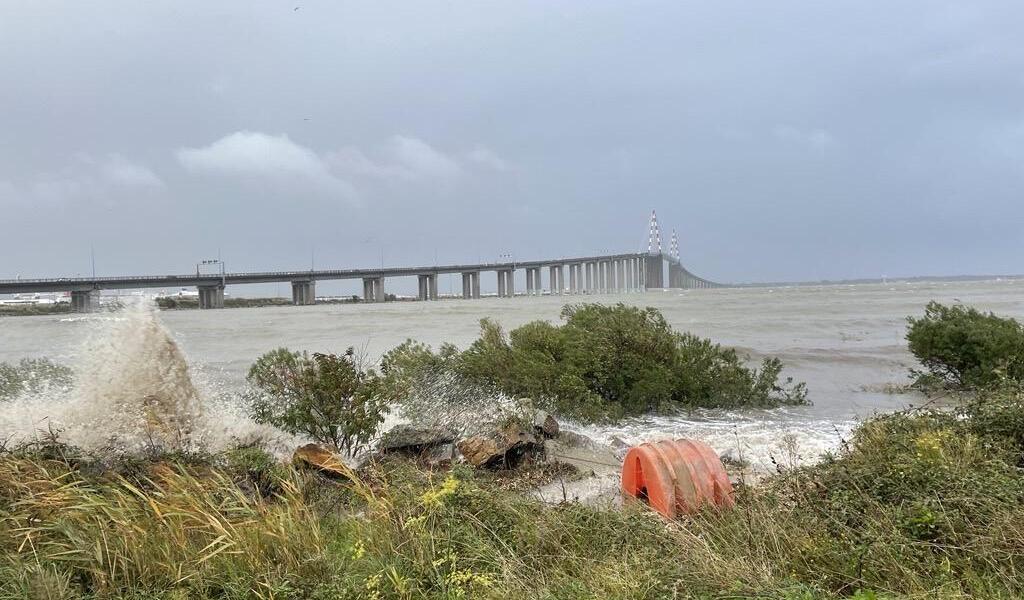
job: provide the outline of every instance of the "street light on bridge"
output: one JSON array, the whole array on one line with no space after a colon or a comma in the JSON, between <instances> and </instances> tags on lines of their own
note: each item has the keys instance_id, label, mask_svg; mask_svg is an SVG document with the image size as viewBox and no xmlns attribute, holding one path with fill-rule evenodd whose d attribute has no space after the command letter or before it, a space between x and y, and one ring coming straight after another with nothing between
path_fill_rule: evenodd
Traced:
<instances>
[{"instance_id":1,"label":"street light on bridge","mask_svg":"<svg viewBox=\"0 0 1024 600\"><path fill-rule=\"evenodd\" d=\"M219 259L206 259L196 263L196 273L197 277L202 275L200 267L203 265L217 265L222 281L222 285L226 285L226 278L225 263Z\"/></svg>"}]
</instances>

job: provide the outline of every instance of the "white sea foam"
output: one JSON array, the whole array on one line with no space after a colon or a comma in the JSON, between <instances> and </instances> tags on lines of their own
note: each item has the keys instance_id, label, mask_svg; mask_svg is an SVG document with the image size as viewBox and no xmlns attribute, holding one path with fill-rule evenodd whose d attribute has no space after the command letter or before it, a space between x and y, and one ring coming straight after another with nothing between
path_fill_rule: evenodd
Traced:
<instances>
[{"instance_id":1,"label":"white sea foam","mask_svg":"<svg viewBox=\"0 0 1024 600\"><path fill-rule=\"evenodd\" d=\"M748 463L754 470L764 471L816 462L824 454L838 449L844 439L848 438L857 423L855 419L832 420L808 419L800 408L782 408L770 410L740 411L703 410L686 416L662 416L628 420L620 424L611 426L583 426L571 423L565 425L602 443L615 443L616 439L629 445L666 439L689 438L702 440L722 455L727 453Z\"/></svg>"}]
</instances>

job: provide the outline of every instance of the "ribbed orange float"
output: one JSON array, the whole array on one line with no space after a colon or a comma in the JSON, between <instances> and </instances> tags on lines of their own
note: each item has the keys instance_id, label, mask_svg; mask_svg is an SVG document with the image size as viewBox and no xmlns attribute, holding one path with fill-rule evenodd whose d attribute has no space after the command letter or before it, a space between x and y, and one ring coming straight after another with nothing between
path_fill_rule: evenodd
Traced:
<instances>
[{"instance_id":1,"label":"ribbed orange float","mask_svg":"<svg viewBox=\"0 0 1024 600\"><path fill-rule=\"evenodd\" d=\"M621 485L624 494L644 501L661 514L671 519L681 514L691 514L706 506L715 507L728 507L734 505L733 488L723 465L717 454L708 446L700 441L684 439L642 444L630 449L626 455L622 471Z\"/></svg>"}]
</instances>

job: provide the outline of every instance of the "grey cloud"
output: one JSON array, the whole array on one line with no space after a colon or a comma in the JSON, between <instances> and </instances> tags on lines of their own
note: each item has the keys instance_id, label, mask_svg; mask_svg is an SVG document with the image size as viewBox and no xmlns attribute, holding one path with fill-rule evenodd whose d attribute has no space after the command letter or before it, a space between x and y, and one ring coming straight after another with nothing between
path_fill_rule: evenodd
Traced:
<instances>
[{"instance_id":1,"label":"grey cloud","mask_svg":"<svg viewBox=\"0 0 1024 600\"><path fill-rule=\"evenodd\" d=\"M179 149L176 153L177 160L188 171L226 174L230 176L256 177L292 181L304 181L339 192L348 199L355 199L357 195L354 187L348 182L331 173L326 163L313 151L292 141L286 134L274 135L251 131L239 131L223 137L204 147Z\"/></svg>"},{"instance_id":2,"label":"grey cloud","mask_svg":"<svg viewBox=\"0 0 1024 600\"><path fill-rule=\"evenodd\" d=\"M152 170L143 165L134 163L119 155L111 154L99 165L102 176L105 180L115 185L131 187L164 187L164 182Z\"/></svg>"},{"instance_id":3,"label":"grey cloud","mask_svg":"<svg viewBox=\"0 0 1024 600\"><path fill-rule=\"evenodd\" d=\"M442 151L422 139L406 135L395 135L366 152L359 147L347 146L329 154L326 159L336 170L355 176L362 176L385 180L397 180L428 185L433 181L451 182L465 176L469 167L480 167L501 171L508 169L508 163L490 149L479 145L463 155Z\"/></svg>"},{"instance_id":4,"label":"grey cloud","mask_svg":"<svg viewBox=\"0 0 1024 600\"><path fill-rule=\"evenodd\" d=\"M75 204L112 206L119 197L129 192L136 198L144 198L146 193L157 191L164 187L164 181L148 167L117 154L111 154L99 158L82 154L65 166L55 171L31 173L23 177L21 181L0 181L0 202L9 202L12 207L23 206L33 206L61 210L71 203Z\"/></svg>"},{"instance_id":5,"label":"grey cloud","mask_svg":"<svg viewBox=\"0 0 1024 600\"><path fill-rule=\"evenodd\" d=\"M465 155L467 159L479 165L498 171L507 171L511 169L510 163L485 146L478 145Z\"/></svg>"},{"instance_id":6,"label":"grey cloud","mask_svg":"<svg viewBox=\"0 0 1024 600\"><path fill-rule=\"evenodd\" d=\"M1024 77L1024 5L1016 0L983 0L967 3L778 0L774 3L642 1L399 2L303 1L303 7L240 0L135 2L45 0L3 3L0 13L0 82L17 93L0 94L0 231L1 277L16 273L58 276L83 270L80 248L96 245L99 270L112 274L180 269L219 249L235 268L296 268L308 264L314 247L318 265L348 266L484 259L512 251L518 256L563 255L645 248L648 211L656 207L665 231L676 227L687 266L701 275L726 281L980 272L1019 272L1024 246Z\"/></svg>"}]
</instances>

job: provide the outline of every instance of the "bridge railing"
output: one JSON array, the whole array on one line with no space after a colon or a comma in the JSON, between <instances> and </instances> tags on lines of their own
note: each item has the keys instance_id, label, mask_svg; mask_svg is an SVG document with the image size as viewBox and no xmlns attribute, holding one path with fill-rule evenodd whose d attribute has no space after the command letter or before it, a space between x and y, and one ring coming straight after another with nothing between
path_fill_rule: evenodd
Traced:
<instances>
[{"instance_id":1,"label":"bridge railing","mask_svg":"<svg viewBox=\"0 0 1024 600\"><path fill-rule=\"evenodd\" d=\"M343 269L322 269L212 274L193 273L183 274L97 277L23 278L0 280L0 285L21 286L37 284L46 285L67 284L71 285L149 283L165 281L170 285L182 282L215 282L220 281L242 283L248 279L278 279L283 280L309 278L354 277L381 275L405 275L421 273L499 270L582 262L643 257L647 253L627 253L623 254L580 257L566 257L551 259L425 266Z\"/></svg>"}]
</instances>

